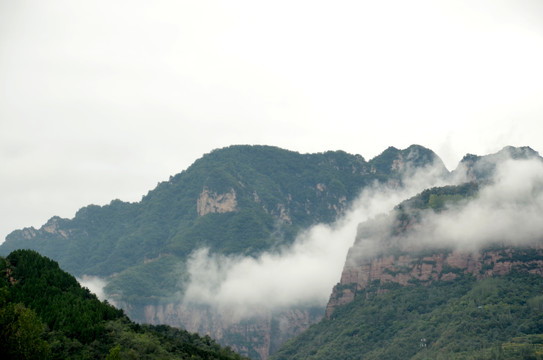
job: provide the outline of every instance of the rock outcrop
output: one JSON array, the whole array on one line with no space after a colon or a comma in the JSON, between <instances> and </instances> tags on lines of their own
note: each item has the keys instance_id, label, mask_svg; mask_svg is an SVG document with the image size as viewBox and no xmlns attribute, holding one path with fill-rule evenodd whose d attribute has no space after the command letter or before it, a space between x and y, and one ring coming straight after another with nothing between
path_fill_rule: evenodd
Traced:
<instances>
[{"instance_id":1,"label":"rock outcrop","mask_svg":"<svg viewBox=\"0 0 543 360\"><path fill-rule=\"evenodd\" d=\"M539 246L518 248L508 247L482 250L473 252L451 251L438 251L430 255L421 255L405 253L398 255L389 255L372 258L356 263L349 260L349 255L341 276L341 281L334 288L326 310L326 317L330 318L337 307L351 303L359 291L366 289L369 285L376 284L396 283L401 285L420 284L429 284L435 281L452 281L462 274L469 274L479 279L487 277L504 275L512 271L525 271L543 276L543 247Z\"/></svg>"},{"instance_id":2,"label":"rock outcrop","mask_svg":"<svg viewBox=\"0 0 543 360\"><path fill-rule=\"evenodd\" d=\"M218 194L215 192L210 192L208 188L204 188L201 193L197 201L197 212L199 216L203 216L209 213L223 213L228 212L235 211L237 206L236 196L236 192L231 188L229 192L222 194Z\"/></svg>"},{"instance_id":3,"label":"rock outcrop","mask_svg":"<svg viewBox=\"0 0 543 360\"><path fill-rule=\"evenodd\" d=\"M33 239L37 237L44 237L51 236L60 238L64 239L68 239L70 235L70 229L65 229L61 223L66 221L66 219L63 219L57 216L54 216L45 224L38 229L36 229L33 227L28 227L21 230L17 230L13 233L16 233L22 238L29 240Z\"/></svg>"}]
</instances>

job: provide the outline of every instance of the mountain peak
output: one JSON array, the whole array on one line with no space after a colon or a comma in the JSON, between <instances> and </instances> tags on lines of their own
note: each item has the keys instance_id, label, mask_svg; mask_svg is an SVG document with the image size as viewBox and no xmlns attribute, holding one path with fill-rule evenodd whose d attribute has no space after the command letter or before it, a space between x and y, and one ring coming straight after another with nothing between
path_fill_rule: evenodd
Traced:
<instances>
[{"instance_id":1,"label":"mountain peak","mask_svg":"<svg viewBox=\"0 0 543 360\"><path fill-rule=\"evenodd\" d=\"M417 169L434 166L444 175L449 173L444 164L437 154L431 150L420 145L414 144L403 150L398 149L392 146L388 148L379 155L368 162L371 167L371 172L383 176L392 176L396 178L409 174Z\"/></svg>"},{"instance_id":2,"label":"mountain peak","mask_svg":"<svg viewBox=\"0 0 543 360\"><path fill-rule=\"evenodd\" d=\"M537 159L542 160L538 152L527 146L520 147L506 146L496 153L481 156L470 154L466 154L462 159L457 167L453 172L457 174L465 174L468 181L475 181L487 179L492 176L497 165L502 162L510 159L517 160Z\"/></svg>"}]
</instances>

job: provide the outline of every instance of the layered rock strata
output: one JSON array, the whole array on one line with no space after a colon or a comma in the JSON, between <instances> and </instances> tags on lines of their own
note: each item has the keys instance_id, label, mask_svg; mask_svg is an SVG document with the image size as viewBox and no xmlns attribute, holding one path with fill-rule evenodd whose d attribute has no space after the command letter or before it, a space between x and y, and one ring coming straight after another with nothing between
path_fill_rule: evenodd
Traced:
<instances>
[{"instance_id":1,"label":"layered rock strata","mask_svg":"<svg viewBox=\"0 0 543 360\"><path fill-rule=\"evenodd\" d=\"M504 248L484 250L474 252L448 251L437 252L431 255L404 254L382 256L364 260L358 263L351 263L348 259L341 276L340 283L335 286L326 309L326 317L330 318L337 307L348 304L353 301L357 293L372 284L397 283L401 285L420 284L429 284L435 281L451 281L464 274L469 274L479 279L487 277L504 275L512 271L525 271L543 276L543 249L540 247L511 248Z\"/></svg>"}]
</instances>

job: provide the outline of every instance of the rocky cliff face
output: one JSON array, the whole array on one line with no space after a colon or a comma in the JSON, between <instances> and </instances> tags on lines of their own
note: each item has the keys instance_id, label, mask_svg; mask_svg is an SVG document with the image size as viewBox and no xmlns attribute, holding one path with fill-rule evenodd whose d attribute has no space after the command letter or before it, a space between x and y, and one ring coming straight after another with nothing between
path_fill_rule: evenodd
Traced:
<instances>
[{"instance_id":1,"label":"rocky cliff face","mask_svg":"<svg viewBox=\"0 0 543 360\"><path fill-rule=\"evenodd\" d=\"M55 236L61 238L67 239L71 233L68 229L64 229L60 223L64 220L56 216L51 219L39 229L35 229L34 227L25 228L20 231L20 236L25 239L30 240L37 237L42 236Z\"/></svg>"},{"instance_id":2,"label":"rocky cliff face","mask_svg":"<svg viewBox=\"0 0 543 360\"><path fill-rule=\"evenodd\" d=\"M323 308L292 308L279 312L263 311L260 315L249 318L240 318L238 314L219 313L207 306L186 305L178 303L167 303L163 304L145 305L141 311L135 312L135 308L126 307L130 317L142 323L157 324L165 324L176 327L180 327L192 332L196 332L203 335L207 334L225 346L229 346L235 351L242 355L265 360L285 342L289 339L299 334L321 319L323 312Z\"/></svg>"},{"instance_id":3,"label":"rocky cliff face","mask_svg":"<svg viewBox=\"0 0 543 360\"><path fill-rule=\"evenodd\" d=\"M197 212L199 216L203 216L209 213L222 213L226 212L235 211L237 205L236 196L234 189L230 189L230 191L226 193L222 194L218 194L215 192L210 192L210 189L204 188L201 193L197 201Z\"/></svg>"},{"instance_id":4,"label":"rocky cliff face","mask_svg":"<svg viewBox=\"0 0 543 360\"><path fill-rule=\"evenodd\" d=\"M364 289L371 284L396 283L407 286L414 283L430 284L435 281L449 281L455 279L461 274L469 274L479 279L486 277L504 275L512 271L524 271L543 276L543 246L538 246L518 248L508 247L482 250L473 252L451 251L438 251L430 255L405 254L380 256L357 263L349 261L350 253L341 276L341 281L334 288L326 310L326 317L330 318L337 307L352 302L357 292Z\"/></svg>"}]
</instances>

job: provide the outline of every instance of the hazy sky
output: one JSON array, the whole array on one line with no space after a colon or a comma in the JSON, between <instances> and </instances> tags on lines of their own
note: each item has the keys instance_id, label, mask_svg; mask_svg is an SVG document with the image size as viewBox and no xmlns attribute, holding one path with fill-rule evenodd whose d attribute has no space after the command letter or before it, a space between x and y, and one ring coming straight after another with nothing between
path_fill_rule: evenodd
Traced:
<instances>
[{"instance_id":1,"label":"hazy sky","mask_svg":"<svg viewBox=\"0 0 543 360\"><path fill-rule=\"evenodd\" d=\"M465 153L487 154L508 145L527 145L541 152L543 144L543 0L466 1L250 1L46 1L0 0L0 240L13 230L27 226L39 227L51 216L73 217L77 209L90 203L103 205L114 199L134 201L211 150L233 144L268 144L302 152L318 152L341 149L371 159L389 146L404 148L415 142L437 151L451 170Z\"/></svg>"}]
</instances>

